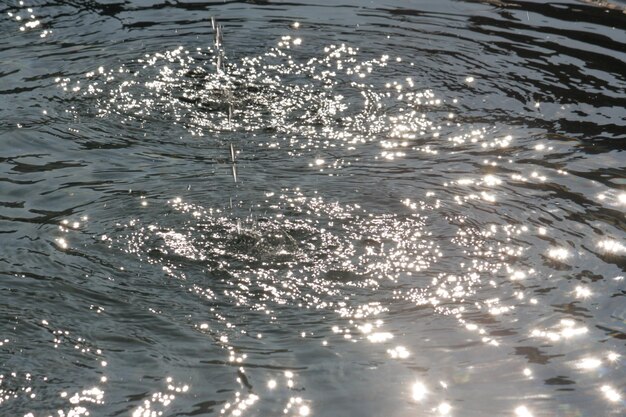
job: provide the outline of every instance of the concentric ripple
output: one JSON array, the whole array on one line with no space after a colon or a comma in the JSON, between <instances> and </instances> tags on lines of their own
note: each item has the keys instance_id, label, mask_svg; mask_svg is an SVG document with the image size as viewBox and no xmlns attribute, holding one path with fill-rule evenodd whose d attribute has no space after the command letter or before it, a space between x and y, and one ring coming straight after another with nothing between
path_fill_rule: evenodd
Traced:
<instances>
[{"instance_id":1,"label":"concentric ripple","mask_svg":"<svg viewBox=\"0 0 626 417\"><path fill-rule=\"evenodd\" d=\"M165 219L147 224L138 219L119 226L121 232L102 236L102 241L112 248L137 255L142 261L159 264L172 277L199 282L207 279L220 288L227 284L231 295L237 302L255 309L265 308L267 302L282 304L287 302L312 308L333 308L349 289L372 290L417 280L428 286L427 281L412 274L428 270L440 255L438 246L425 230L427 219L418 213L403 215L369 213L358 206L327 202L321 197L307 197L299 191L288 192L278 195L270 195L248 216L238 217L224 210L207 208L175 199L168 202L169 212Z\"/></svg>"},{"instance_id":2,"label":"concentric ripple","mask_svg":"<svg viewBox=\"0 0 626 417\"><path fill-rule=\"evenodd\" d=\"M152 121L163 120L183 127L196 136L203 137L228 132L274 134L281 141L287 136L292 148L319 147L314 143L323 140L338 141L337 146L354 145L384 135L395 137L413 138L436 132L432 119L437 117L437 112L429 112L428 120L422 110L439 107L444 103L431 90L418 87L410 77L398 78L397 67L387 69L390 60L401 61L386 54L378 58L364 59L359 57L359 50L344 44L326 46L322 57L309 57L292 48L302 40L288 35L282 37L277 46L258 56L221 63L221 50L211 48L188 50L181 46L171 50L145 55L142 59L114 68L99 68L87 73L84 79L57 78L57 82L64 90L82 95L87 106L75 111L78 118L87 110L96 116L142 126ZM386 69L392 81L381 85L371 84L369 78L376 74L374 82L378 84ZM449 115L441 110L443 120Z\"/></svg>"}]
</instances>

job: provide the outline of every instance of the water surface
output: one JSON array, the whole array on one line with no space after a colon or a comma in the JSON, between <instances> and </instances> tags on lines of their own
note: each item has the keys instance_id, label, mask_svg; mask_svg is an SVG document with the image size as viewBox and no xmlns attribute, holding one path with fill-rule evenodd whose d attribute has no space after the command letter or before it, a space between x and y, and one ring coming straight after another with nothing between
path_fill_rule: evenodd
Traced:
<instances>
[{"instance_id":1,"label":"water surface","mask_svg":"<svg viewBox=\"0 0 626 417\"><path fill-rule=\"evenodd\" d=\"M295 2L25 1L0 4L0 292L0 414L10 416L445 416L620 416L626 412L625 332L626 82L626 16L623 1L605 5L573 1L551 3L528 1Z\"/></svg>"}]
</instances>

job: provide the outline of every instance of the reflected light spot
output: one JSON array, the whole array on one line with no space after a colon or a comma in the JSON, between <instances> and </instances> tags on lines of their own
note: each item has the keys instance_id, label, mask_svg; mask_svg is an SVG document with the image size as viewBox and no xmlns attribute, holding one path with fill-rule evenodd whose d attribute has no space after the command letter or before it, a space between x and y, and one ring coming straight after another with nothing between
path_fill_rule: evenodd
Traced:
<instances>
[{"instance_id":1,"label":"reflected light spot","mask_svg":"<svg viewBox=\"0 0 626 417\"><path fill-rule=\"evenodd\" d=\"M604 394L607 399L612 402L616 402L621 400L621 396L619 392L618 392L612 387L608 385L601 386L601 390Z\"/></svg>"},{"instance_id":2,"label":"reflected light spot","mask_svg":"<svg viewBox=\"0 0 626 417\"><path fill-rule=\"evenodd\" d=\"M425 398L428 393L428 391L423 383L419 382L417 382L413 384L412 389L412 398L417 401L421 401Z\"/></svg>"},{"instance_id":3,"label":"reflected light spot","mask_svg":"<svg viewBox=\"0 0 626 417\"><path fill-rule=\"evenodd\" d=\"M620 357L620 355L614 352L610 352L607 354L607 358L610 362L614 362L617 361Z\"/></svg>"},{"instance_id":4,"label":"reflected light spot","mask_svg":"<svg viewBox=\"0 0 626 417\"><path fill-rule=\"evenodd\" d=\"M618 196L618 200L620 204L622 204L626 205L626 193L622 193Z\"/></svg>"},{"instance_id":5,"label":"reflected light spot","mask_svg":"<svg viewBox=\"0 0 626 417\"><path fill-rule=\"evenodd\" d=\"M492 175L486 175L483 179L486 185L491 186L493 186L501 184L502 182L500 179Z\"/></svg>"},{"instance_id":6,"label":"reflected light spot","mask_svg":"<svg viewBox=\"0 0 626 417\"><path fill-rule=\"evenodd\" d=\"M470 76L468 76L467 78L466 76L465 82L469 83L473 83L475 81L474 77Z\"/></svg>"},{"instance_id":7,"label":"reflected light spot","mask_svg":"<svg viewBox=\"0 0 626 417\"><path fill-rule=\"evenodd\" d=\"M561 261L564 260L569 257L569 252L564 248L551 248L548 253L548 256L553 259Z\"/></svg>"},{"instance_id":8,"label":"reflected light spot","mask_svg":"<svg viewBox=\"0 0 626 417\"><path fill-rule=\"evenodd\" d=\"M361 326L359 326L359 330L360 329L362 333L369 334L373 329L373 325L370 323L366 323L365 325Z\"/></svg>"},{"instance_id":9,"label":"reflected light spot","mask_svg":"<svg viewBox=\"0 0 626 417\"><path fill-rule=\"evenodd\" d=\"M273 389L276 388L277 384L276 380L272 380L274 379L268 381L267 385L269 389Z\"/></svg>"},{"instance_id":10,"label":"reflected light spot","mask_svg":"<svg viewBox=\"0 0 626 417\"><path fill-rule=\"evenodd\" d=\"M310 413L310 408L306 405L302 405L299 410L299 414L302 416L308 416Z\"/></svg>"},{"instance_id":11,"label":"reflected light spot","mask_svg":"<svg viewBox=\"0 0 626 417\"><path fill-rule=\"evenodd\" d=\"M581 360L576 365L578 369L586 370L590 370L598 368L602 363L599 359L595 358L585 358Z\"/></svg>"},{"instance_id":12,"label":"reflected light spot","mask_svg":"<svg viewBox=\"0 0 626 417\"><path fill-rule=\"evenodd\" d=\"M368 340L373 343L379 343L384 342L393 338L392 334L388 332L376 332L367 336Z\"/></svg>"},{"instance_id":13,"label":"reflected light spot","mask_svg":"<svg viewBox=\"0 0 626 417\"><path fill-rule=\"evenodd\" d=\"M565 319L560 321L561 329L553 331L544 331L536 329L532 330L531 335L535 337L539 337L547 339L553 341L557 341L563 338L568 338L579 335L588 333L587 327L575 327L575 323L573 320Z\"/></svg>"},{"instance_id":14,"label":"reflected light spot","mask_svg":"<svg viewBox=\"0 0 626 417\"><path fill-rule=\"evenodd\" d=\"M452 408L447 402L443 402L438 406L438 410L441 415L445 415L449 414Z\"/></svg>"},{"instance_id":15,"label":"reflected light spot","mask_svg":"<svg viewBox=\"0 0 626 417\"><path fill-rule=\"evenodd\" d=\"M515 415L518 417L533 417L533 414L524 406L520 406L515 409Z\"/></svg>"},{"instance_id":16,"label":"reflected light spot","mask_svg":"<svg viewBox=\"0 0 626 417\"><path fill-rule=\"evenodd\" d=\"M585 327L576 328L574 327L568 327L564 329L561 331L563 337L568 338L576 335L588 333L588 329Z\"/></svg>"},{"instance_id":17,"label":"reflected light spot","mask_svg":"<svg viewBox=\"0 0 626 417\"><path fill-rule=\"evenodd\" d=\"M577 286L575 290L575 294L577 298L586 298L590 297L592 293L591 292L587 287L579 286Z\"/></svg>"},{"instance_id":18,"label":"reflected light spot","mask_svg":"<svg viewBox=\"0 0 626 417\"><path fill-rule=\"evenodd\" d=\"M397 346L396 348L387 350L390 356L394 359L405 359L409 357L410 355L409 351L404 347L402 346Z\"/></svg>"},{"instance_id":19,"label":"reflected light spot","mask_svg":"<svg viewBox=\"0 0 626 417\"><path fill-rule=\"evenodd\" d=\"M519 271L514 271L510 278L513 280L520 280L526 278L526 274L524 272L517 270Z\"/></svg>"},{"instance_id":20,"label":"reflected light spot","mask_svg":"<svg viewBox=\"0 0 626 417\"><path fill-rule=\"evenodd\" d=\"M606 252L609 253L615 253L615 254L619 253L626 252L626 247L619 242L615 240L611 239L606 239L598 243L598 246Z\"/></svg>"}]
</instances>

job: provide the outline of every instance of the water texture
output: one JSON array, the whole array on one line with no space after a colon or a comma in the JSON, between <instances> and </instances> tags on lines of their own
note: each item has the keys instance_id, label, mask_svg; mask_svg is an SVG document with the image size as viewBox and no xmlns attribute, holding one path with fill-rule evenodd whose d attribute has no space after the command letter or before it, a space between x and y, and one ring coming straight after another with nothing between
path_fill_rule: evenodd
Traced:
<instances>
[{"instance_id":1,"label":"water texture","mask_svg":"<svg viewBox=\"0 0 626 417\"><path fill-rule=\"evenodd\" d=\"M626 412L626 218L626 16L623 2L536 1L268 2L6 0L0 9L0 416L469 416L623 416Z\"/></svg>"}]
</instances>

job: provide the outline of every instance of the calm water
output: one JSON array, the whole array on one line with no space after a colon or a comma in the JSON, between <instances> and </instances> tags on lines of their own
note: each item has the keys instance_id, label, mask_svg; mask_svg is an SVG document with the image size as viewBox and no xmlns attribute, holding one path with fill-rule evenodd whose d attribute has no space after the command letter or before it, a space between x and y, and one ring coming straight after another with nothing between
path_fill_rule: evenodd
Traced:
<instances>
[{"instance_id":1,"label":"calm water","mask_svg":"<svg viewBox=\"0 0 626 417\"><path fill-rule=\"evenodd\" d=\"M3 0L0 9L0 413L4 416L512 416L623 416L626 412L626 16L623 2L601 7L578 1L347 1L309 3L259 2Z\"/></svg>"}]
</instances>

